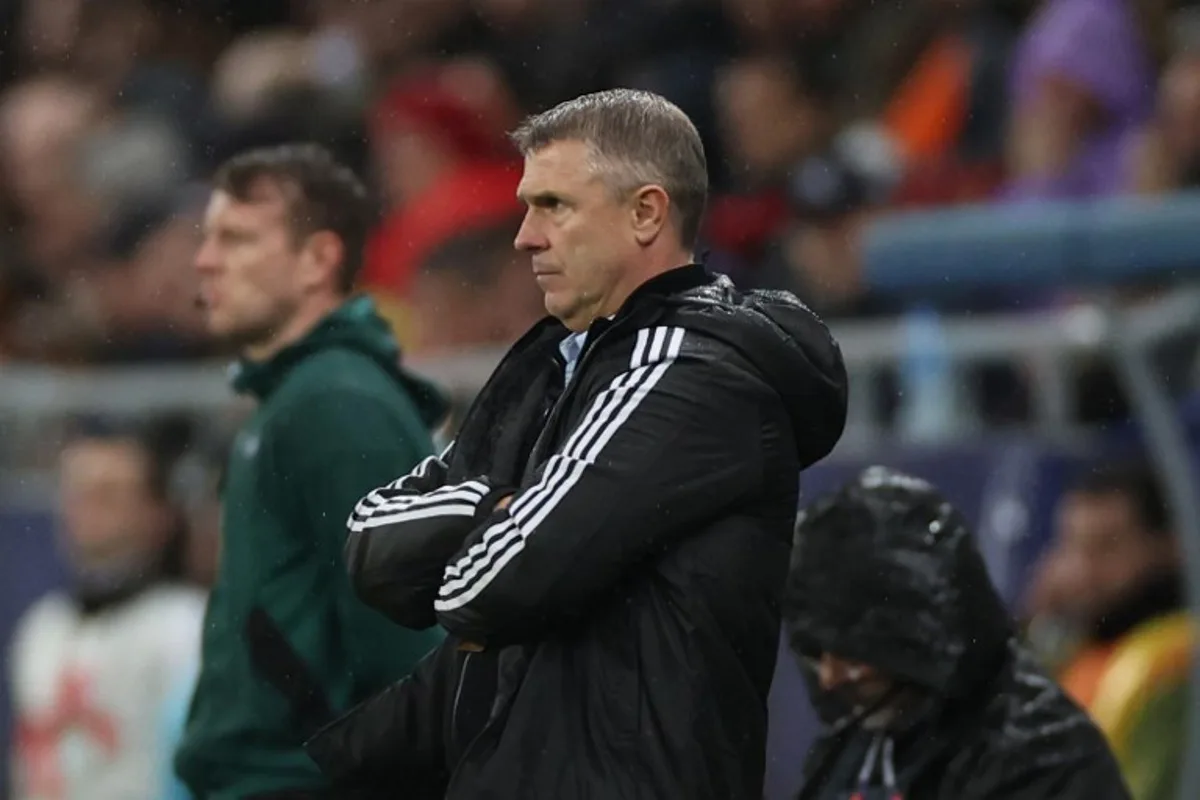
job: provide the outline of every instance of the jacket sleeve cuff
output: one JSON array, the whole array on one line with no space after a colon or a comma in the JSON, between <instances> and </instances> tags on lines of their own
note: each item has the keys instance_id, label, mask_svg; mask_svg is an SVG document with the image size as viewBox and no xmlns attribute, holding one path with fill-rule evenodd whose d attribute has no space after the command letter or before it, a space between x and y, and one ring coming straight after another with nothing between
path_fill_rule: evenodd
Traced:
<instances>
[{"instance_id":1,"label":"jacket sleeve cuff","mask_svg":"<svg viewBox=\"0 0 1200 800\"><path fill-rule=\"evenodd\" d=\"M516 488L507 486L492 487L478 502L474 516L474 524L479 525L488 519L495 511L498 504L505 498L516 493Z\"/></svg>"}]
</instances>

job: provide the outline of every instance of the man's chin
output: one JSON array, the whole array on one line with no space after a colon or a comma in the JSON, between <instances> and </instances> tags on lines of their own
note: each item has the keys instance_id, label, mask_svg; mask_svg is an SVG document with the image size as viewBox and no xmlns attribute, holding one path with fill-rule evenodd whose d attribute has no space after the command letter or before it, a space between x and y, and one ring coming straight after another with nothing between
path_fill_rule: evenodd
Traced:
<instances>
[{"instance_id":1,"label":"man's chin","mask_svg":"<svg viewBox=\"0 0 1200 800\"><path fill-rule=\"evenodd\" d=\"M587 323L580 324L580 310L574 305L555 303L551 295L547 294L544 305L547 313L557 319L569 329L575 332L579 332L587 329Z\"/></svg>"},{"instance_id":2,"label":"man's chin","mask_svg":"<svg viewBox=\"0 0 1200 800\"><path fill-rule=\"evenodd\" d=\"M237 325L225 320L211 320L205 325L206 332L212 342L222 350L239 351L255 348L269 338L269 334L258 328L249 328Z\"/></svg>"}]
</instances>

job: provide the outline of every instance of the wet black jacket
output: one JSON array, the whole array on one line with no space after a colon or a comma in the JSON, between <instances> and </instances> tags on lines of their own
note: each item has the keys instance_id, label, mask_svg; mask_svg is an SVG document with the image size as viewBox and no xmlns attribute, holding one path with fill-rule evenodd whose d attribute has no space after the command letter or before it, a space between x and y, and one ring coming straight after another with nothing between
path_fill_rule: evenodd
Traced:
<instances>
[{"instance_id":1,"label":"wet black jacket","mask_svg":"<svg viewBox=\"0 0 1200 800\"><path fill-rule=\"evenodd\" d=\"M769 685L772 675L800 469L827 454L842 434L847 382L840 354L823 324L788 294L740 295L729 282L694 266L671 271L640 288L613 319L595 323L570 384L562 391L561 325L548 319L514 346L482 391L448 453L363 499L351 516L348 561L361 597L405 626L419 627L438 622L453 635L414 675L318 734L308 745L312 758L344 787L359 786L396 798L418 783L438 797L509 800L516 798L664 798L761 799ZM498 510L495 500L516 489L512 505Z\"/></svg>"},{"instance_id":2,"label":"wet black jacket","mask_svg":"<svg viewBox=\"0 0 1200 800\"><path fill-rule=\"evenodd\" d=\"M866 729L848 714L833 724L809 755L802 800L844 800L858 786L867 756L877 742L889 748L896 787L909 800L1124 800L1129 796L1101 732L1016 643L1013 627L963 518L926 483L875 467L843 491L805 511L798 526L784 609L792 649L809 658L825 652L872 665L897 679L921 697L905 722L892 726L884 736ZM868 797L885 796L883 758L870 771Z\"/></svg>"}]
</instances>

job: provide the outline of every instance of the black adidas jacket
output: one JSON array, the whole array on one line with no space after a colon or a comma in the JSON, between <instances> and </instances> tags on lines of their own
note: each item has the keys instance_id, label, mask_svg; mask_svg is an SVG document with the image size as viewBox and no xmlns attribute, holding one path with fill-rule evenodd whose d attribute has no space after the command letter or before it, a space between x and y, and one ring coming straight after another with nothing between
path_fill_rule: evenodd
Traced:
<instances>
[{"instance_id":1,"label":"black adidas jacket","mask_svg":"<svg viewBox=\"0 0 1200 800\"><path fill-rule=\"evenodd\" d=\"M445 798L665 798L759 800L762 791L767 697L775 656L800 469L827 455L843 432L847 379L840 353L823 324L789 294L739 294L728 280L691 265L656 278L637 291L614 318L594 324L569 386L562 388L561 324L549 319L538 325L511 350L480 393L449 452L362 499L349 519L348 562L361 597L402 625L419 628L439 622L452 636L408 678L329 726L308 743L309 754L339 785L389 797L414 796L418 786ZM511 505L498 510L496 500L515 491Z\"/></svg>"}]
</instances>

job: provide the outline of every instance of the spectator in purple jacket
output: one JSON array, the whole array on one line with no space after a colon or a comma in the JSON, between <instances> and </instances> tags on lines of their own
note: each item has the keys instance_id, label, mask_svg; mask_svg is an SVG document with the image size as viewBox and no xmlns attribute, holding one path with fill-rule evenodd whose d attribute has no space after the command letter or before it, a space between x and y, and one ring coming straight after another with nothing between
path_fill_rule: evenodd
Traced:
<instances>
[{"instance_id":1,"label":"spectator in purple jacket","mask_svg":"<svg viewBox=\"0 0 1200 800\"><path fill-rule=\"evenodd\" d=\"M1041 200L1101 196L1119 192L1128 184L1129 152L1134 132L1149 118L1153 109L1156 68L1160 60L1164 15L1163 0L1045 0L1033 17L1014 55L1010 89L1014 114L1010 124L1008 156L1011 181L1003 193L1008 200Z\"/></svg>"}]
</instances>

